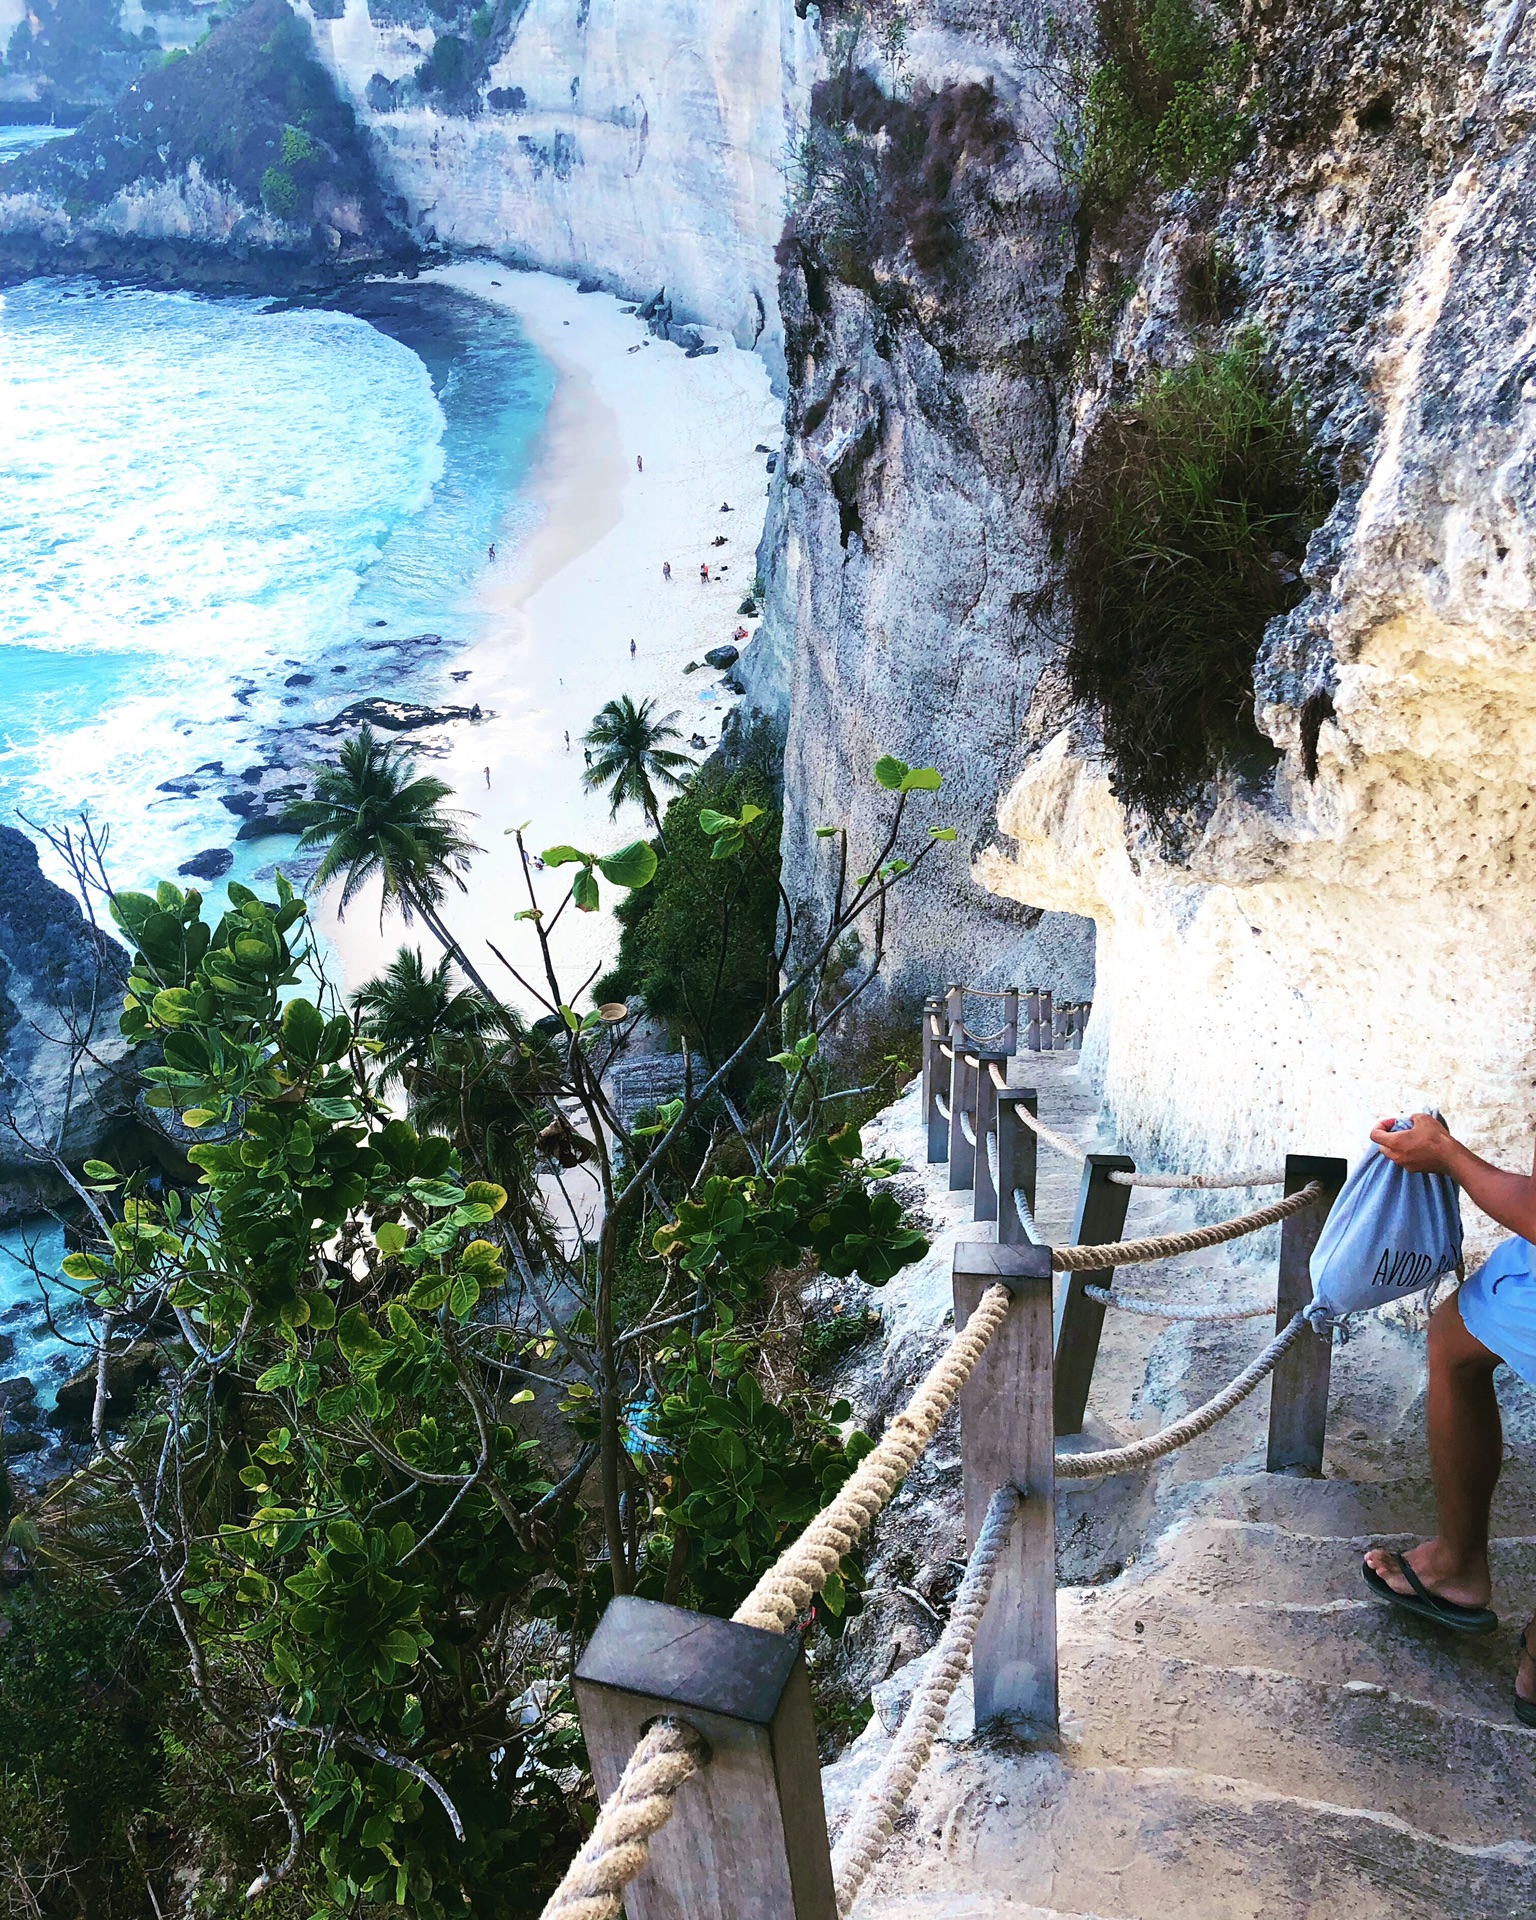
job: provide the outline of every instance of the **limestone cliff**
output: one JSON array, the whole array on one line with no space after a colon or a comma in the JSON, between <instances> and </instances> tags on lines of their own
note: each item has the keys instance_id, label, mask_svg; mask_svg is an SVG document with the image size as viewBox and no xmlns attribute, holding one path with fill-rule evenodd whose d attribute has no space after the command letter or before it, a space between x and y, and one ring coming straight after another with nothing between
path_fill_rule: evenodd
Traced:
<instances>
[{"instance_id":1,"label":"limestone cliff","mask_svg":"<svg viewBox=\"0 0 1536 1920\"><path fill-rule=\"evenodd\" d=\"M720 326L763 353L776 377L784 371L773 252L785 218L785 162L794 143L799 105L820 54L814 28L790 0L664 0L642 7L623 0L508 0L477 8L466 0L310 0L316 45L371 133L380 175L402 199L421 238L459 248L484 248L551 271L592 277L622 292L647 297L665 287L680 318Z\"/></svg>"}]
</instances>

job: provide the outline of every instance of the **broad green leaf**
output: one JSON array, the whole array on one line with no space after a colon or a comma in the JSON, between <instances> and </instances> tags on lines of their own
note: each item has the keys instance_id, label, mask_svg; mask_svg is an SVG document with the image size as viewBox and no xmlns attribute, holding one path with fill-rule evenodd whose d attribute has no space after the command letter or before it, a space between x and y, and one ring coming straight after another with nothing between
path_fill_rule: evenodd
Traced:
<instances>
[{"instance_id":1,"label":"broad green leaf","mask_svg":"<svg viewBox=\"0 0 1536 1920\"><path fill-rule=\"evenodd\" d=\"M568 845L562 844L546 851L542 857L546 866L558 867L568 864L586 862L592 857Z\"/></svg>"},{"instance_id":2,"label":"broad green leaf","mask_svg":"<svg viewBox=\"0 0 1536 1920\"><path fill-rule=\"evenodd\" d=\"M489 1181L470 1181L465 1187L464 1198L467 1203L488 1205L493 1214L501 1211L507 1204L508 1196L504 1187Z\"/></svg>"},{"instance_id":3,"label":"broad green leaf","mask_svg":"<svg viewBox=\"0 0 1536 1920\"><path fill-rule=\"evenodd\" d=\"M92 1254L78 1251L67 1254L62 1261L62 1272L68 1278L82 1283L102 1278L111 1270L107 1262Z\"/></svg>"},{"instance_id":4,"label":"broad green leaf","mask_svg":"<svg viewBox=\"0 0 1536 1920\"><path fill-rule=\"evenodd\" d=\"M202 1107L192 1107L183 1111L180 1117L184 1125L195 1131L215 1120L219 1117L215 1110Z\"/></svg>"},{"instance_id":5,"label":"broad green leaf","mask_svg":"<svg viewBox=\"0 0 1536 1920\"><path fill-rule=\"evenodd\" d=\"M317 1007L303 998L289 1001L283 1012L281 1026L283 1044L292 1058L311 1065L317 1060L326 1035L326 1020ZM237 942L237 952L243 943Z\"/></svg>"},{"instance_id":6,"label":"broad green leaf","mask_svg":"<svg viewBox=\"0 0 1536 1920\"><path fill-rule=\"evenodd\" d=\"M749 802L743 805L739 818L740 825L746 826L764 815L764 809Z\"/></svg>"},{"instance_id":7,"label":"broad green leaf","mask_svg":"<svg viewBox=\"0 0 1536 1920\"><path fill-rule=\"evenodd\" d=\"M364 1310L355 1304L341 1316L336 1329L337 1345L348 1364L354 1367L381 1354L386 1346L383 1339L370 1323Z\"/></svg>"},{"instance_id":8,"label":"broad green leaf","mask_svg":"<svg viewBox=\"0 0 1536 1920\"><path fill-rule=\"evenodd\" d=\"M107 1180L116 1178L116 1169L104 1161L89 1158L83 1164L83 1171L87 1177L94 1181Z\"/></svg>"},{"instance_id":9,"label":"broad green leaf","mask_svg":"<svg viewBox=\"0 0 1536 1920\"><path fill-rule=\"evenodd\" d=\"M480 1295L480 1286L471 1273L461 1272L453 1282L449 1298L450 1312L461 1321L467 1320L478 1302Z\"/></svg>"},{"instance_id":10,"label":"broad green leaf","mask_svg":"<svg viewBox=\"0 0 1536 1920\"><path fill-rule=\"evenodd\" d=\"M409 1241L409 1233L404 1225L394 1222L384 1222L376 1229L375 1240L381 1252L391 1256L396 1255L403 1251Z\"/></svg>"},{"instance_id":11,"label":"broad green leaf","mask_svg":"<svg viewBox=\"0 0 1536 1920\"><path fill-rule=\"evenodd\" d=\"M932 768L909 769L904 775L900 783L900 790L904 792L921 791L928 792L940 790L942 783L942 777L936 769Z\"/></svg>"},{"instance_id":12,"label":"broad green leaf","mask_svg":"<svg viewBox=\"0 0 1536 1920\"><path fill-rule=\"evenodd\" d=\"M631 890L639 889L649 883L657 870L658 858L654 849L645 841L636 841L597 861L598 868L607 879L614 884Z\"/></svg>"},{"instance_id":13,"label":"broad green leaf","mask_svg":"<svg viewBox=\"0 0 1536 1920\"><path fill-rule=\"evenodd\" d=\"M599 889L595 878L590 868L583 868L574 878L572 890L573 903L579 911L591 913L599 909Z\"/></svg>"},{"instance_id":14,"label":"broad green leaf","mask_svg":"<svg viewBox=\"0 0 1536 1920\"><path fill-rule=\"evenodd\" d=\"M952 827L930 827L928 831L931 839L938 841L954 841L957 837L957 830Z\"/></svg>"},{"instance_id":15,"label":"broad green leaf","mask_svg":"<svg viewBox=\"0 0 1536 1920\"><path fill-rule=\"evenodd\" d=\"M512 1396L508 1404L513 1406L529 1404L535 1400L535 1392L530 1388L525 1388Z\"/></svg>"},{"instance_id":16,"label":"broad green leaf","mask_svg":"<svg viewBox=\"0 0 1536 1920\"><path fill-rule=\"evenodd\" d=\"M910 771L907 764L894 756L884 755L876 762L873 769L874 778L879 785L889 790L901 791L904 779Z\"/></svg>"},{"instance_id":17,"label":"broad green leaf","mask_svg":"<svg viewBox=\"0 0 1536 1920\"><path fill-rule=\"evenodd\" d=\"M717 834L738 825L736 818L709 807L702 807L698 815L699 825L702 831L710 835Z\"/></svg>"}]
</instances>

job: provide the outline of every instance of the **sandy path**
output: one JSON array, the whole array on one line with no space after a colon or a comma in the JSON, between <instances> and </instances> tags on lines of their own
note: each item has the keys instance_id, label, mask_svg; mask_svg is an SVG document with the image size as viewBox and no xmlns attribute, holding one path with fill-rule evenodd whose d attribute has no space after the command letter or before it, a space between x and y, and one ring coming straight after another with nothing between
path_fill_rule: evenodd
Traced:
<instances>
[{"instance_id":1,"label":"sandy path","mask_svg":"<svg viewBox=\"0 0 1536 1920\"><path fill-rule=\"evenodd\" d=\"M768 487L762 445L778 447L783 415L759 358L706 331L720 352L690 360L677 347L656 341L607 294L578 295L571 283L486 262L466 262L431 276L513 311L557 370L557 385L530 491L545 506L542 522L515 553L503 549L473 589L483 617L482 637L452 665L470 676L452 690L456 700L476 700L495 718L412 738L437 750L430 765L456 788L481 854L447 914L455 932L492 978L503 978L485 943L493 940L525 974L537 963L532 931L511 916L527 903L508 830L525 823L534 850L565 842L604 852L643 834L645 822L633 811L610 823L606 800L582 791L580 738L601 704L621 693L657 696L685 736L714 747L731 700L708 667L687 675L684 667L753 622L736 612L754 577ZM376 899L358 901L338 926L329 899L317 904L351 987L378 969L409 934L393 915L379 929ZM612 955L618 928L607 913L564 916L557 932L564 985L571 992ZM554 871L538 877L542 903L552 909L564 892ZM718 577L700 584L701 561Z\"/></svg>"}]
</instances>

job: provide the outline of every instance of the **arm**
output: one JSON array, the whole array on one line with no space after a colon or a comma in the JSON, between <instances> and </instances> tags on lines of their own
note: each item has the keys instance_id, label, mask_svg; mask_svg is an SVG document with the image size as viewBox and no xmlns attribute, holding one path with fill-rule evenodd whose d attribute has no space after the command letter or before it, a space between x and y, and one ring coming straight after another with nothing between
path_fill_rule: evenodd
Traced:
<instances>
[{"instance_id":1,"label":"arm","mask_svg":"<svg viewBox=\"0 0 1536 1920\"><path fill-rule=\"evenodd\" d=\"M1379 1122L1370 1137L1388 1159L1410 1171L1445 1173L1455 1180L1481 1210L1513 1233L1536 1242L1536 1163L1531 1174L1514 1174L1497 1169L1453 1137L1442 1121L1422 1111L1412 1116L1410 1131L1393 1133L1391 1117Z\"/></svg>"}]
</instances>

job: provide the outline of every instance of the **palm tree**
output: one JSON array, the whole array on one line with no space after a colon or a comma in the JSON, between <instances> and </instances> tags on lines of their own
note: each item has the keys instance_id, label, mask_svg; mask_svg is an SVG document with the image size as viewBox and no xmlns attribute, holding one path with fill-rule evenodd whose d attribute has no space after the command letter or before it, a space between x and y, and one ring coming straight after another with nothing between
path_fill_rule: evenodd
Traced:
<instances>
[{"instance_id":1,"label":"palm tree","mask_svg":"<svg viewBox=\"0 0 1536 1920\"><path fill-rule=\"evenodd\" d=\"M665 745L682 737L671 723L679 717L676 712L654 719L655 700L647 698L638 707L627 694L603 706L582 741L594 756L582 776L587 790L607 790L611 801L610 818L616 818L621 805L629 801L639 805L664 848L656 786L679 789L685 782L676 769L695 767L691 756Z\"/></svg>"},{"instance_id":2,"label":"palm tree","mask_svg":"<svg viewBox=\"0 0 1536 1920\"><path fill-rule=\"evenodd\" d=\"M429 970L419 948L401 947L382 975L365 983L353 996L361 1033L378 1046L382 1085L398 1082L411 1096L438 1043L476 1039L497 1026L500 1013L473 990L456 988L451 976L452 961L446 956Z\"/></svg>"},{"instance_id":3,"label":"palm tree","mask_svg":"<svg viewBox=\"0 0 1536 1920\"><path fill-rule=\"evenodd\" d=\"M298 847L327 849L315 877L320 886L341 875L343 881L338 916L375 877L381 881L380 922L391 904L398 905L408 925L417 913L474 986L490 1002L496 999L441 919L439 910L448 880L464 892L463 872L478 849L461 831L460 816L443 807L453 790L433 776L416 774L416 756L408 750L381 742L366 723L342 748L337 762L317 775L312 797L287 809L285 824L301 829Z\"/></svg>"}]
</instances>

